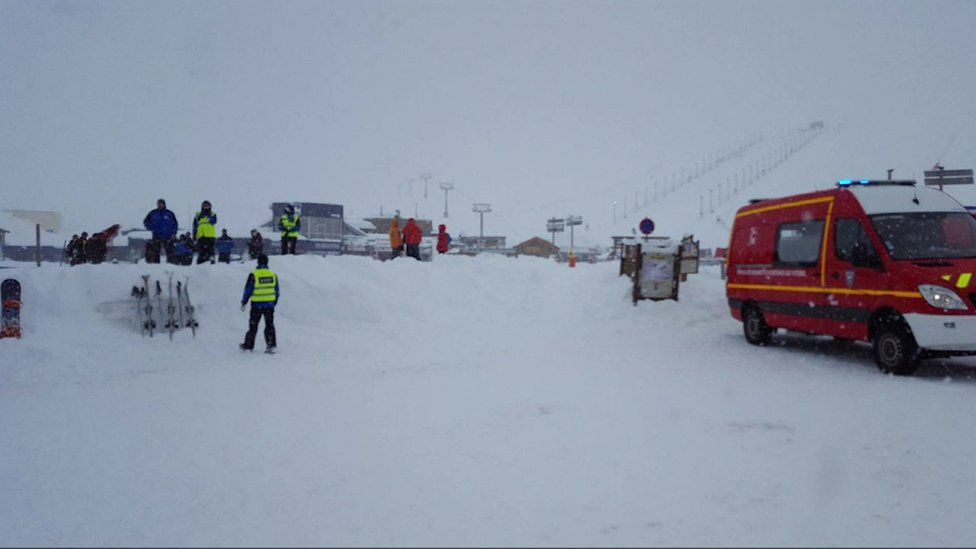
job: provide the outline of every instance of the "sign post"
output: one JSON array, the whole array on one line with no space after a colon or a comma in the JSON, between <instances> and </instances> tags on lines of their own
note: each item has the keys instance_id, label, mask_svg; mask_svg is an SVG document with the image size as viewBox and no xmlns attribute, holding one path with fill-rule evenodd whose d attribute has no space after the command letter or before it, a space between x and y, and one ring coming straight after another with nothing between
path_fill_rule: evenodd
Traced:
<instances>
[{"instance_id":1,"label":"sign post","mask_svg":"<svg viewBox=\"0 0 976 549\"><path fill-rule=\"evenodd\" d=\"M573 230L575 226L582 224L582 217L578 216L568 215L565 221L566 225L569 225L570 229L571 236L570 249L572 251L574 247L574 234Z\"/></svg>"},{"instance_id":2,"label":"sign post","mask_svg":"<svg viewBox=\"0 0 976 549\"><path fill-rule=\"evenodd\" d=\"M974 184L974 174L972 169L963 169L947 170L937 163L933 169L924 172L924 182L926 186L938 186L940 191L943 191L943 185Z\"/></svg>"},{"instance_id":3,"label":"sign post","mask_svg":"<svg viewBox=\"0 0 976 549\"><path fill-rule=\"evenodd\" d=\"M483 249L484 245L484 233L483 226L484 214L492 211L491 205L486 203L476 203L472 205L472 212L479 213L480 219L480 229L478 247Z\"/></svg>"},{"instance_id":4,"label":"sign post","mask_svg":"<svg viewBox=\"0 0 976 549\"><path fill-rule=\"evenodd\" d=\"M565 220L558 218L550 218L547 223L547 232L552 233L552 242L555 246L555 232L564 232L565 228Z\"/></svg>"}]
</instances>

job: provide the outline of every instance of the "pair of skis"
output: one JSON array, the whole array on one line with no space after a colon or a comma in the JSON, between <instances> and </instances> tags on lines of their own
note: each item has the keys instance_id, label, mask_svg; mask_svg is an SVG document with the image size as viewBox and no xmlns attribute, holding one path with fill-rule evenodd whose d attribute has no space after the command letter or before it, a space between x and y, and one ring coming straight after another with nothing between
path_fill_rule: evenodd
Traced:
<instances>
[{"instance_id":1,"label":"pair of skis","mask_svg":"<svg viewBox=\"0 0 976 549\"><path fill-rule=\"evenodd\" d=\"M190 299L188 287L188 278L183 281L176 281L176 296L174 299L173 273L167 271L168 281L168 299L164 307L162 284L157 279L154 286L150 285L150 275L142 275L142 287L133 287L132 294L136 299L137 313L143 336L147 334L152 337L160 322L172 341L176 330L186 327L190 328L194 338L199 324L195 315L195 309ZM152 297L155 297L156 305L154 309Z\"/></svg>"}]
</instances>

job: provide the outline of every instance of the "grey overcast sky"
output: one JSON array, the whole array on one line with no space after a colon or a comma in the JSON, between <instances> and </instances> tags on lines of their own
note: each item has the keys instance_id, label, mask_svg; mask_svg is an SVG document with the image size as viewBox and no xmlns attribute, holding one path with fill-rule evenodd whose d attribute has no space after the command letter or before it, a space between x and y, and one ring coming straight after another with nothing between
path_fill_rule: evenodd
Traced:
<instances>
[{"instance_id":1,"label":"grey overcast sky","mask_svg":"<svg viewBox=\"0 0 976 549\"><path fill-rule=\"evenodd\" d=\"M162 195L183 220L204 198L237 227L255 226L273 199L344 203L348 215L364 216L397 207L439 220L443 197L432 188L424 201L420 173L455 182L453 228L476 232L478 218L469 212L471 201L492 202L504 225L495 232L524 233L552 213L539 208L569 196L601 201L604 194L696 159L744 135L799 126L817 119L876 128L880 143L909 133L929 135L935 151L957 136L967 146L974 144L976 80L976 2L903 1L457 2L153 1L0 1L0 208L60 209L76 225L136 224Z\"/></svg>"}]
</instances>

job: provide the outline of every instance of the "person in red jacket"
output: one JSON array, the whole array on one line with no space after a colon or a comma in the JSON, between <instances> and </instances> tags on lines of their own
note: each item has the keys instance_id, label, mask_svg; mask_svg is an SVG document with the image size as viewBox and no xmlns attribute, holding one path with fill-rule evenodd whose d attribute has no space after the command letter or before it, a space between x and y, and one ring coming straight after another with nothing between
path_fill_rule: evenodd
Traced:
<instances>
[{"instance_id":1,"label":"person in red jacket","mask_svg":"<svg viewBox=\"0 0 976 549\"><path fill-rule=\"evenodd\" d=\"M417 225L414 218L409 218L406 225L403 230L403 235L406 247L406 256L416 258L414 259L420 260L419 249L423 235L421 230Z\"/></svg>"},{"instance_id":2,"label":"person in red jacket","mask_svg":"<svg viewBox=\"0 0 976 549\"><path fill-rule=\"evenodd\" d=\"M442 254L446 253L449 249L451 240L451 236L446 231L446 225L440 223L437 244L436 248L438 253Z\"/></svg>"}]
</instances>

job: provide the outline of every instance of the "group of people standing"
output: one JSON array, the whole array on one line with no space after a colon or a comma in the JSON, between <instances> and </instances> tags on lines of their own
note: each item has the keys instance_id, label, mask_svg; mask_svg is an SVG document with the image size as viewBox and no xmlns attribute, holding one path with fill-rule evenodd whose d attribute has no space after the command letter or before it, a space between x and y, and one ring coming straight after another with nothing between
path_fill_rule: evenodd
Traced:
<instances>
[{"instance_id":1,"label":"group of people standing","mask_svg":"<svg viewBox=\"0 0 976 549\"><path fill-rule=\"evenodd\" d=\"M194 215L192 231L177 236L179 226L175 214L167 208L165 200L161 198L157 201L157 207L149 212L144 219L144 227L152 233L151 239L146 243L145 258L147 263L160 263L162 251L165 252L168 264L189 265L193 263L193 253L197 254L196 263L228 263L235 247L233 239L224 228L218 238L216 232L217 214L213 211L211 203L205 200L201 204L201 210ZM248 250L251 259L255 259L263 253L263 238L257 230L252 230Z\"/></svg>"},{"instance_id":2,"label":"group of people standing","mask_svg":"<svg viewBox=\"0 0 976 549\"><path fill-rule=\"evenodd\" d=\"M108 253L108 243L118 234L120 226L116 224L100 232L95 232L90 238L87 232L83 232L79 235L75 234L67 244L64 250L65 257L71 266L85 263L98 264L104 262Z\"/></svg>"},{"instance_id":3,"label":"group of people standing","mask_svg":"<svg viewBox=\"0 0 976 549\"><path fill-rule=\"evenodd\" d=\"M389 232L390 247L392 251L391 260L399 257L406 250L406 256L420 260L419 248L423 238L423 231L416 222L414 218L408 218L406 225L401 231L399 225L398 218L393 218ZM441 254L447 253L450 248L451 236L446 230L446 225L440 223L436 251Z\"/></svg>"}]
</instances>

